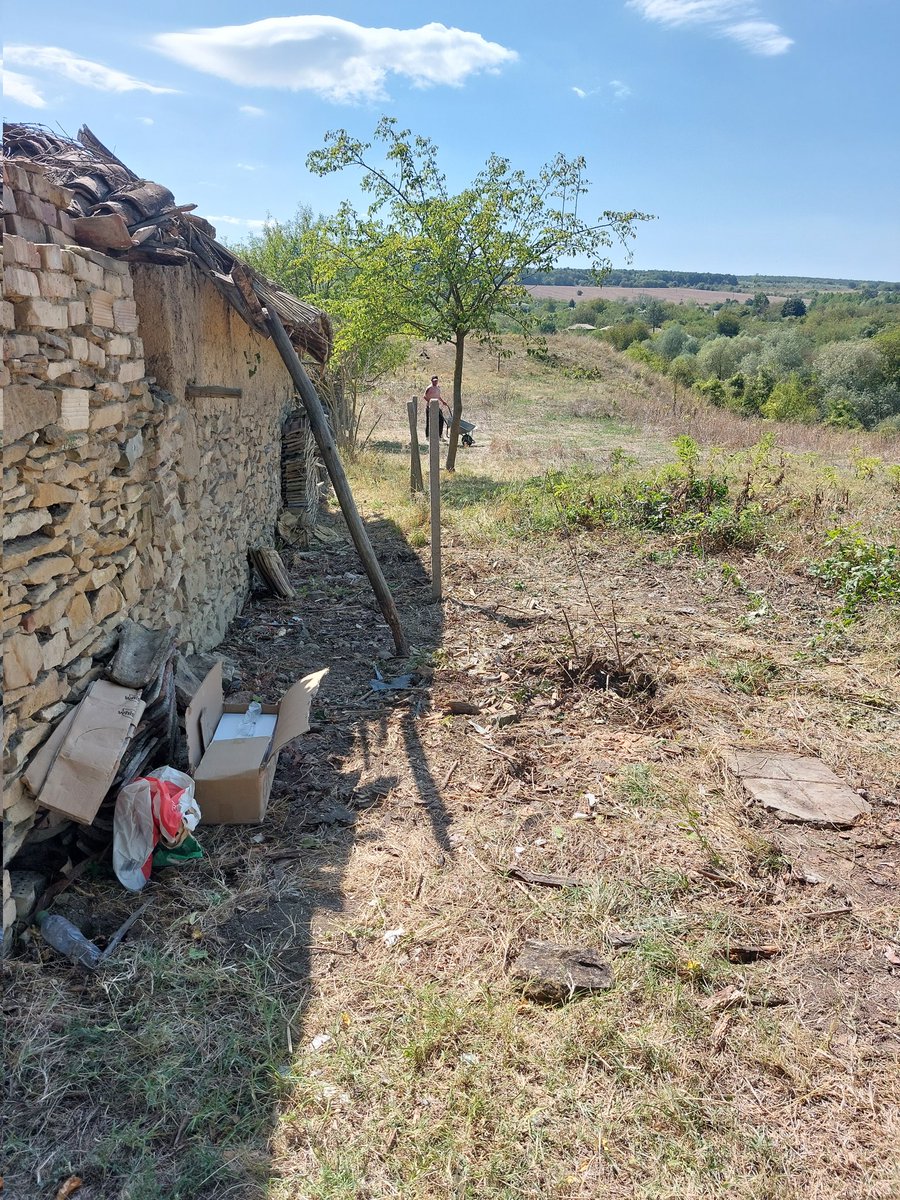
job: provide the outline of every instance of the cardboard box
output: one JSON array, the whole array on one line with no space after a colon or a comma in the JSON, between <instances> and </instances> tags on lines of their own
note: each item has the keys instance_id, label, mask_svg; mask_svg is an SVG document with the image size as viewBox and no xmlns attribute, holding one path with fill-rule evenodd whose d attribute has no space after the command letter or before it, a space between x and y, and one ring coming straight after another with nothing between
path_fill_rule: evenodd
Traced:
<instances>
[{"instance_id":1,"label":"cardboard box","mask_svg":"<svg viewBox=\"0 0 900 1200\"><path fill-rule=\"evenodd\" d=\"M217 663L209 672L187 709L185 722L190 770L195 780L195 791L203 824L240 824L261 822L265 815L280 750L290 741L308 731L311 703L328 669L308 675L293 685L278 704L262 704L262 713L276 716L274 732L269 736L214 741L215 733L223 714L239 714L246 711L247 703L224 704L221 663Z\"/></svg>"},{"instance_id":2,"label":"cardboard box","mask_svg":"<svg viewBox=\"0 0 900 1200\"><path fill-rule=\"evenodd\" d=\"M139 691L97 679L92 684L78 706L67 715L35 756L24 775L25 782L41 806L65 815L82 824L91 824L113 781L122 758L134 734L145 707Z\"/></svg>"}]
</instances>

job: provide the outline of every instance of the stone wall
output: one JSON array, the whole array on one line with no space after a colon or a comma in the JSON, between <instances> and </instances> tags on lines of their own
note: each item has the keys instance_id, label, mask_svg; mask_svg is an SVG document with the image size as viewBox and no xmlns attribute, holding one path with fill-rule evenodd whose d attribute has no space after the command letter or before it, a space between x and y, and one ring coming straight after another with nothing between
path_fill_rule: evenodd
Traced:
<instances>
[{"instance_id":1,"label":"stone wall","mask_svg":"<svg viewBox=\"0 0 900 1200\"><path fill-rule=\"evenodd\" d=\"M184 630L203 649L217 644L246 599L248 584L247 546L269 545L281 505L280 465L282 421L292 405L293 385L274 344L251 329L193 265L176 268L137 265L133 272L148 372L168 393L183 400L181 415L180 494L192 550L185 563L183 580ZM190 386L240 388L241 396L214 395L192 399L187 393Z\"/></svg>"},{"instance_id":2,"label":"stone wall","mask_svg":"<svg viewBox=\"0 0 900 1200\"><path fill-rule=\"evenodd\" d=\"M49 184L38 167L4 162L3 296L0 314L4 336L4 491L3 656L5 679L4 764L4 864L14 855L34 822L35 806L20 779L29 759L102 668L102 660L115 644L118 626L127 615L154 627L178 625L182 640L204 650L216 644L248 595L247 545L270 545L279 507L279 429L293 393L273 346L247 328L210 283L190 267L133 269L127 263L70 243L66 192ZM188 381L242 388L242 398L186 399Z\"/></svg>"}]
</instances>

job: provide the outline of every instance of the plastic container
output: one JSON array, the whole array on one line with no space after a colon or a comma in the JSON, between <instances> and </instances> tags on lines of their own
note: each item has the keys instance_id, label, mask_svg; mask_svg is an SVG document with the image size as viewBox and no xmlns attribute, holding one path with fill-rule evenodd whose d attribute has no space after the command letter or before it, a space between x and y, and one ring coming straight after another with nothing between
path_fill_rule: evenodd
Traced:
<instances>
[{"instance_id":1,"label":"plastic container","mask_svg":"<svg viewBox=\"0 0 900 1200\"><path fill-rule=\"evenodd\" d=\"M262 707L260 702L255 700L250 703L238 729L238 737L253 737L255 733L256 723L258 718L262 712Z\"/></svg>"},{"instance_id":2,"label":"plastic container","mask_svg":"<svg viewBox=\"0 0 900 1200\"><path fill-rule=\"evenodd\" d=\"M95 943L86 938L78 928L65 918L57 914L52 914L45 911L38 915L38 924L44 941L53 948L77 964L92 970L99 966L103 953Z\"/></svg>"}]
</instances>

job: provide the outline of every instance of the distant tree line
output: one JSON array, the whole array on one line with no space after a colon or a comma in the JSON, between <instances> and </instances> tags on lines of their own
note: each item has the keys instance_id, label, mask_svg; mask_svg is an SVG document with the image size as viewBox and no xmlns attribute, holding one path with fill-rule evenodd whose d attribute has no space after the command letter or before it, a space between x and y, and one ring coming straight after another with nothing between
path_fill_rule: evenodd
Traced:
<instances>
[{"instance_id":1,"label":"distant tree line","mask_svg":"<svg viewBox=\"0 0 900 1200\"><path fill-rule=\"evenodd\" d=\"M660 269L635 270L631 269L612 269L599 280L589 269L571 267L524 274L521 281L524 285L565 286L596 286L600 283L613 286L647 288L691 287L706 290L720 290L737 289L755 292L762 290L779 293L859 290L870 298L885 292L900 293L900 282L876 281L807 277L769 276L740 276L728 273L673 271Z\"/></svg>"},{"instance_id":2,"label":"distant tree line","mask_svg":"<svg viewBox=\"0 0 900 1200\"><path fill-rule=\"evenodd\" d=\"M612 269L603 275L601 282L605 285L650 288L689 287L716 289L738 287L738 277L727 273L671 271L654 269L650 270ZM559 268L544 272L532 272L524 274L521 281L525 285L578 286L596 286L599 282L590 270L579 268Z\"/></svg>"}]
</instances>

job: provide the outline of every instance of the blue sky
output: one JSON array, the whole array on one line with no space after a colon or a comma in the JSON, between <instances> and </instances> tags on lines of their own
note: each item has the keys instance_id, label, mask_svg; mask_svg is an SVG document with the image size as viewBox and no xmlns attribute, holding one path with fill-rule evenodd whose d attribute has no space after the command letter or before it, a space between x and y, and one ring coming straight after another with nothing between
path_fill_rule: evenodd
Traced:
<instances>
[{"instance_id":1,"label":"blue sky","mask_svg":"<svg viewBox=\"0 0 900 1200\"><path fill-rule=\"evenodd\" d=\"M593 209L640 209L659 218L639 228L632 266L900 280L896 51L900 41L900 4L895 0L595 0L594 4L496 0L492 3L351 2L300 6L235 0L119 0L92 23L89 6L46 0L10 6L6 22L4 120L35 120L72 134L84 122L134 170L171 188L180 203L195 202L228 239L238 239L268 216L288 217L300 202L324 213L360 193L350 173L321 179L308 175L303 162L329 129L343 127L365 139L384 112L436 141L451 186L463 186L492 151L531 173L558 151L587 157Z\"/></svg>"}]
</instances>

